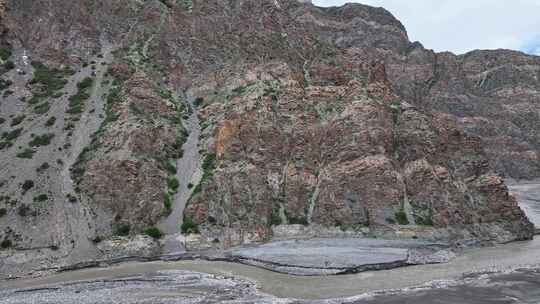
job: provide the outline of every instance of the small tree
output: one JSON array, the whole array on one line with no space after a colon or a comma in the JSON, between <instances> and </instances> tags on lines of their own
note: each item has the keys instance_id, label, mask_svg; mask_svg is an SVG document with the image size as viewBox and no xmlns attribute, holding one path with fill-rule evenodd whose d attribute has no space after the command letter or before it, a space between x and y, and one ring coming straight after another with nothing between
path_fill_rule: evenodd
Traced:
<instances>
[{"instance_id":1,"label":"small tree","mask_svg":"<svg viewBox=\"0 0 540 304\"><path fill-rule=\"evenodd\" d=\"M144 234L145 234L155 239L158 239L162 237L163 235L159 228L155 227L150 227L144 230Z\"/></svg>"}]
</instances>

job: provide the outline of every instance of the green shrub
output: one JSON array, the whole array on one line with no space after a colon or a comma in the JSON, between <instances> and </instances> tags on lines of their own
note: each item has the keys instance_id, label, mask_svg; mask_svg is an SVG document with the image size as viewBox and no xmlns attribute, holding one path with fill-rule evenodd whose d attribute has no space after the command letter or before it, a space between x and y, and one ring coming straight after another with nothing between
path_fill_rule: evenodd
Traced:
<instances>
[{"instance_id":1,"label":"green shrub","mask_svg":"<svg viewBox=\"0 0 540 304\"><path fill-rule=\"evenodd\" d=\"M11 70L15 68L15 64L11 61L6 61L4 64L4 68L7 70Z\"/></svg>"},{"instance_id":2,"label":"green shrub","mask_svg":"<svg viewBox=\"0 0 540 304\"><path fill-rule=\"evenodd\" d=\"M18 129L13 130L9 132L4 132L2 135L2 139L4 139L8 141L11 141L16 139L19 137L23 130L22 128L18 128Z\"/></svg>"},{"instance_id":3,"label":"green shrub","mask_svg":"<svg viewBox=\"0 0 540 304\"><path fill-rule=\"evenodd\" d=\"M113 108L115 104L122 102L122 88L121 86L117 84L117 80L116 79L114 83L115 87L111 88L107 97L106 112L106 116L103 125L105 125L109 123L117 120L119 116L117 113L115 113Z\"/></svg>"},{"instance_id":4,"label":"green shrub","mask_svg":"<svg viewBox=\"0 0 540 304\"><path fill-rule=\"evenodd\" d=\"M213 176L214 171L216 167L216 155L214 154L208 154L203 161L202 167L203 171L203 175L199 183L195 187L192 192L192 196L196 195L202 191L202 184Z\"/></svg>"},{"instance_id":5,"label":"green shrub","mask_svg":"<svg viewBox=\"0 0 540 304\"><path fill-rule=\"evenodd\" d=\"M18 215L22 217L24 217L28 215L31 210L27 205L23 204L24 205L19 206L17 210Z\"/></svg>"},{"instance_id":6,"label":"green shrub","mask_svg":"<svg viewBox=\"0 0 540 304\"><path fill-rule=\"evenodd\" d=\"M46 201L50 198L47 197L49 196L45 194L40 194L32 199L34 200L32 201L37 202L41 202Z\"/></svg>"},{"instance_id":7,"label":"green shrub","mask_svg":"<svg viewBox=\"0 0 540 304\"><path fill-rule=\"evenodd\" d=\"M270 225L273 226L281 225L282 223L282 219L280 215L278 210L274 210L271 214L270 219Z\"/></svg>"},{"instance_id":8,"label":"green shrub","mask_svg":"<svg viewBox=\"0 0 540 304\"><path fill-rule=\"evenodd\" d=\"M145 234L153 238L158 239L162 237L163 235L159 228L155 227L150 227L144 230L144 234Z\"/></svg>"},{"instance_id":9,"label":"green shrub","mask_svg":"<svg viewBox=\"0 0 540 304\"><path fill-rule=\"evenodd\" d=\"M184 217L183 224L182 222L181 228L181 232L184 234L198 234L199 232L199 228L197 223L190 217Z\"/></svg>"},{"instance_id":10,"label":"green shrub","mask_svg":"<svg viewBox=\"0 0 540 304\"><path fill-rule=\"evenodd\" d=\"M399 101L395 101L390 104L390 110L391 108L394 123L397 123L399 119L399 116L402 112L402 106L400 102Z\"/></svg>"},{"instance_id":11,"label":"green shrub","mask_svg":"<svg viewBox=\"0 0 540 304\"><path fill-rule=\"evenodd\" d=\"M394 218L388 217L387 216L386 221L387 223L391 224L395 224L396 222Z\"/></svg>"},{"instance_id":12,"label":"green shrub","mask_svg":"<svg viewBox=\"0 0 540 304\"><path fill-rule=\"evenodd\" d=\"M6 121L5 118L1 118L0 116L0 124L2 124Z\"/></svg>"},{"instance_id":13,"label":"green shrub","mask_svg":"<svg viewBox=\"0 0 540 304\"><path fill-rule=\"evenodd\" d=\"M420 217L415 219L417 225L430 226L434 226L432 218L426 217L424 218Z\"/></svg>"},{"instance_id":14,"label":"green shrub","mask_svg":"<svg viewBox=\"0 0 540 304\"><path fill-rule=\"evenodd\" d=\"M202 167L205 172L206 173L215 169L216 155L214 154L208 154L205 158L203 162Z\"/></svg>"},{"instance_id":15,"label":"green shrub","mask_svg":"<svg viewBox=\"0 0 540 304\"><path fill-rule=\"evenodd\" d=\"M52 137L53 139L55 135L51 133L47 134L36 136L29 142L29 144L32 147L41 146L45 146L50 144Z\"/></svg>"},{"instance_id":16,"label":"green shrub","mask_svg":"<svg viewBox=\"0 0 540 304\"><path fill-rule=\"evenodd\" d=\"M170 189L175 192L178 190L179 186L179 182L177 178L175 177L170 177L167 182L169 189Z\"/></svg>"},{"instance_id":17,"label":"green shrub","mask_svg":"<svg viewBox=\"0 0 540 304\"><path fill-rule=\"evenodd\" d=\"M12 81L3 79L2 79L0 79L0 91L1 91L8 88L10 85L11 87Z\"/></svg>"},{"instance_id":18,"label":"green shrub","mask_svg":"<svg viewBox=\"0 0 540 304\"><path fill-rule=\"evenodd\" d=\"M3 240L0 244L0 248L5 249L12 247L13 245L11 241L7 239Z\"/></svg>"},{"instance_id":19,"label":"green shrub","mask_svg":"<svg viewBox=\"0 0 540 304\"><path fill-rule=\"evenodd\" d=\"M117 226L115 234L119 236L126 236L130 234L130 232L131 228L129 224L121 224Z\"/></svg>"},{"instance_id":20,"label":"green shrub","mask_svg":"<svg viewBox=\"0 0 540 304\"><path fill-rule=\"evenodd\" d=\"M12 55L12 51L10 49L6 48L0 48L0 59L1 57L2 61L6 61Z\"/></svg>"},{"instance_id":21,"label":"green shrub","mask_svg":"<svg viewBox=\"0 0 540 304\"><path fill-rule=\"evenodd\" d=\"M165 193L164 200L164 204L167 214L170 214L172 210L172 199L170 194L169 193Z\"/></svg>"},{"instance_id":22,"label":"green shrub","mask_svg":"<svg viewBox=\"0 0 540 304\"><path fill-rule=\"evenodd\" d=\"M173 175L177 173L177 169L174 163L170 161L165 161L164 160L163 165L165 169L169 174Z\"/></svg>"},{"instance_id":23,"label":"green shrub","mask_svg":"<svg viewBox=\"0 0 540 304\"><path fill-rule=\"evenodd\" d=\"M34 109L33 109L35 114L39 114L39 115L47 113L50 109L50 105L49 102L46 101L34 107Z\"/></svg>"},{"instance_id":24,"label":"green shrub","mask_svg":"<svg viewBox=\"0 0 540 304\"><path fill-rule=\"evenodd\" d=\"M406 213L405 214L404 210L401 210L397 212L396 211L395 216L396 220L399 225L408 225L409 223Z\"/></svg>"},{"instance_id":25,"label":"green shrub","mask_svg":"<svg viewBox=\"0 0 540 304\"><path fill-rule=\"evenodd\" d=\"M34 150L27 148L26 149L16 155L16 157L20 158L31 159L33 156L35 152Z\"/></svg>"},{"instance_id":26,"label":"green shrub","mask_svg":"<svg viewBox=\"0 0 540 304\"><path fill-rule=\"evenodd\" d=\"M288 219L289 224L297 224L306 226L309 225L309 224L306 217L305 216L301 217L299 217L287 216L287 221Z\"/></svg>"},{"instance_id":27,"label":"green shrub","mask_svg":"<svg viewBox=\"0 0 540 304\"><path fill-rule=\"evenodd\" d=\"M49 97L53 95L58 91L63 89L67 82L65 78L66 75L70 75L70 69L62 70L54 69L50 69L41 63L35 61L31 63L35 70L34 71L33 79L30 82L30 84L40 84L44 90L40 93L36 94L33 98L35 103L39 102L41 99Z\"/></svg>"},{"instance_id":28,"label":"green shrub","mask_svg":"<svg viewBox=\"0 0 540 304\"><path fill-rule=\"evenodd\" d=\"M22 183L22 188L25 193L27 191L34 187L34 182L31 180L25 180L23 184Z\"/></svg>"},{"instance_id":29,"label":"green shrub","mask_svg":"<svg viewBox=\"0 0 540 304\"><path fill-rule=\"evenodd\" d=\"M52 116L46 121L45 125L49 127L53 126L54 125L56 121L56 117Z\"/></svg>"},{"instance_id":30,"label":"green shrub","mask_svg":"<svg viewBox=\"0 0 540 304\"><path fill-rule=\"evenodd\" d=\"M80 90L84 90L89 88L92 87L92 86L94 82L93 78L89 77L87 77L82 80L82 81L77 84L77 88Z\"/></svg>"},{"instance_id":31,"label":"green shrub","mask_svg":"<svg viewBox=\"0 0 540 304\"><path fill-rule=\"evenodd\" d=\"M10 141L9 141L4 140L0 141L0 150L4 150L3 149L11 147L14 144Z\"/></svg>"},{"instance_id":32,"label":"green shrub","mask_svg":"<svg viewBox=\"0 0 540 304\"><path fill-rule=\"evenodd\" d=\"M7 213L7 209L5 208L0 208L0 217L2 217L6 215Z\"/></svg>"},{"instance_id":33,"label":"green shrub","mask_svg":"<svg viewBox=\"0 0 540 304\"><path fill-rule=\"evenodd\" d=\"M198 107L200 106L204 103L204 99L201 97L197 97L194 101L194 106Z\"/></svg>"},{"instance_id":34,"label":"green shrub","mask_svg":"<svg viewBox=\"0 0 540 304\"><path fill-rule=\"evenodd\" d=\"M46 170L51 166L46 162L44 162L41 166L40 164L40 168L39 166L36 170L38 173Z\"/></svg>"},{"instance_id":35,"label":"green shrub","mask_svg":"<svg viewBox=\"0 0 540 304\"><path fill-rule=\"evenodd\" d=\"M26 117L25 115L19 115L12 119L11 124L9 125L13 126L11 127L16 126L22 123Z\"/></svg>"},{"instance_id":36,"label":"green shrub","mask_svg":"<svg viewBox=\"0 0 540 304\"><path fill-rule=\"evenodd\" d=\"M70 193L69 192L66 196L66 198L67 198L69 202L74 203L76 203L78 200L76 196Z\"/></svg>"},{"instance_id":37,"label":"green shrub","mask_svg":"<svg viewBox=\"0 0 540 304\"><path fill-rule=\"evenodd\" d=\"M15 91L10 90L6 90L5 92L4 90L3 97L5 98L15 93L13 92Z\"/></svg>"},{"instance_id":38,"label":"green shrub","mask_svg":"<svg viewBox=\"0 0 540 304\"><path fill-rule=\"evenodd\" d=\"M67 113L73 115L82 113L84 109L84 102L90 98L90 89L93 85L94 81L91 77L87 77L77 84L78 91L76 94L69 97L69 105Z\"/></svg>"}]
</instances>

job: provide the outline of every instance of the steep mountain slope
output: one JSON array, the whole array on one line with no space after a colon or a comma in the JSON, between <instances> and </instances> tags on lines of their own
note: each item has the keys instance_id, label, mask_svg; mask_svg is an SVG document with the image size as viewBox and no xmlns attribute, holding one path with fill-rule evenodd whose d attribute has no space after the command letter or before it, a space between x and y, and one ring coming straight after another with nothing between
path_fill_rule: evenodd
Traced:
<instances>
[{"instance_id":1,"label":"steep mountain slope","mask_svg":"<svg viewBox=\"0 0 540 304\"><path fill-rule=\"evenodd\" d=\"M355 5L323 9L304 2L275 0L243 1L116 0L112 1L7 0L2 18L2 76L4 88L0 108L2 144L0 239L5 241L0 268L15 272L23 262L29 268L111 255L140 253L130 249L142 242L147 254L157 254L159 242L138 237L109 240L114 235L158 234L152 226L170 227L199 235L188 240L193 247L225 247L246 242L267 240L276 232L287 234L295 227L284 224L303 224L323 235L346 233L362 236L420 237L460 243L467 241L503 242L532 237L533 229L496 171L515 177L536 177L538 154L536 85L537 58L516 53L502 58L495 52L477 52L462 56L435 54L408 40L404 26L384 9ZM201 136L189 137L188 131L199 131L190 124L200 121ZM200 177L196 166L183 166L187 159L200 163ZM177 207L188 203L182 219ZM508 142L503 151L495 149L503 142Z\"/></svg>"}]
</instances>

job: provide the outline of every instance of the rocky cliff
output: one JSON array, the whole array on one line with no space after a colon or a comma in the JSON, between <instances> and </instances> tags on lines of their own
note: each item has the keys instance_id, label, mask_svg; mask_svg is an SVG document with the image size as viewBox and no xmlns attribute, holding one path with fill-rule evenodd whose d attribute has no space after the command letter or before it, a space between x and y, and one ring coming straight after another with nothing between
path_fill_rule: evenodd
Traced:
<instances>
[{"instance_id":1,"label":"rocky cliff","mask_svg":"<svg viewBox=\"0 0 540 304\"><path fill-rule=\"evenodd\" d=\"M397 237L420 237L454 242L473 241L503 242L531 238L533 229L500 177L531 178L540 176L538 125L540 117L538 97L540 58L510 51L477 51L461 56L446 53L438 54L409 41L404 26L384 9L352 4L337 8L318 8L306 1L261 0L257 1L193 0L105 1L7 0L1 22L2 100L0 104L1 152L0 240L4 240L0 269L17 270L20 264L42 266L103 256L104 241L115 235L157 234L153 228L175 208L179 185L187 186L191 192L183 218L178 218L178 231L197 234L196 242L208 246L226 247L246 242L266 240L292 224L303 225L322 234ZM183 123L193 113L199 116L202 132L198 142L201 174L196 179L182 175L175 166L187 135Z\"/></svg>"}]
</instances>

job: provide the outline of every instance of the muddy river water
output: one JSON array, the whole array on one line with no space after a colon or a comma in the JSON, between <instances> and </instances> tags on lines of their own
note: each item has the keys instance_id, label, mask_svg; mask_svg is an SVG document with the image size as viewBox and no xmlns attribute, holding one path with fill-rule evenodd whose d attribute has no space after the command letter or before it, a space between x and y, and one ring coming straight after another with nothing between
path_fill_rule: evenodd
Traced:
<instances>
[{"instance_id":1,"label":"muddy river water","mask_svg":"<svg viewBox=\"0 0 540 304\"><path fill-rule=\"evenodd\" d=\"M136 263L128 263L106 268L88 269L62 273L42 278L0 282L0 303L73 303L74 299L79 303L416 303L540 303L540 270L540 241L539 237L532 241L512 243L495 247L470 249L447 264L422 265L348 275L303 277L277 273L249 266L224 262L192 261ZM536 222L540 217L540 184L517 184L511 187L532 220Z\"/></svg>"}]
</instances>

